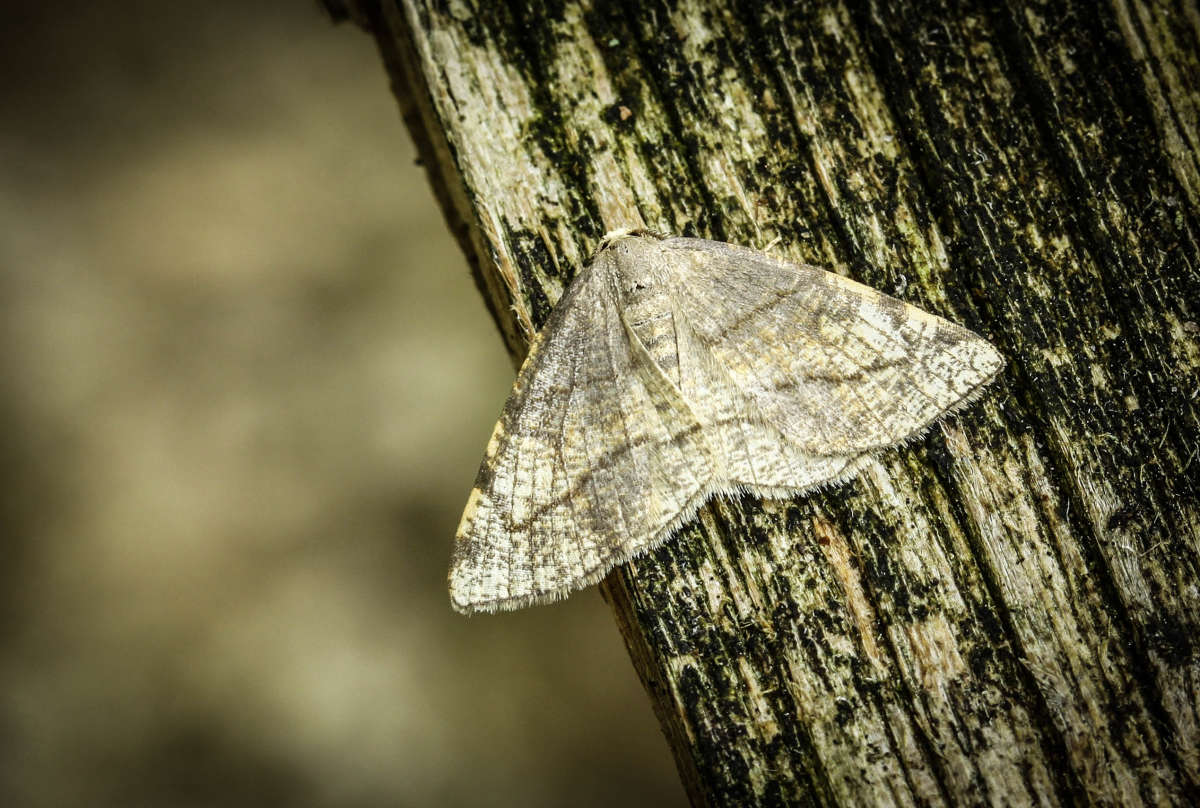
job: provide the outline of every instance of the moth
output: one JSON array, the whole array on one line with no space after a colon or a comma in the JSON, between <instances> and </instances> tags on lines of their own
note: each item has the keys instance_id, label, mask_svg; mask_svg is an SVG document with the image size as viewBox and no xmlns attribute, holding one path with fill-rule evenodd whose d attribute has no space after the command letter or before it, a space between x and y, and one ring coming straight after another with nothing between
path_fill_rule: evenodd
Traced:
<instances>
[{"instance_id":1,"label":"moth","mask_svg":"<svg viewBox=\"0 0 1200 808\"><path fill-rule=\"evenodd\" d=\"M452 606L463 613L512 609L557 599L598 581L616 566L663 543L712 496L741 490L765 497L788 497L851 476L871 454L915 437L942 416L970 401L1000 372L1005 360L988 342L971 331L846 278L811 266L791 264L754 250L708 240L669 237L646 231L619 231L606 235L589 264L574 279L533 342L491 438L457 532L449 578Z\"/></svg>"}]
</instances>

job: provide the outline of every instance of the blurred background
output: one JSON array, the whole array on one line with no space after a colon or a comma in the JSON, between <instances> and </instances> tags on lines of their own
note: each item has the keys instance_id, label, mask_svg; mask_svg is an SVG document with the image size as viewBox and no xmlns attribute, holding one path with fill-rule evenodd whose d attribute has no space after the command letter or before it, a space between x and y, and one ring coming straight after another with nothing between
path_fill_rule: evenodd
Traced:
<instances>
[{"instance_id":1,"label":"blurred background","mask_svg":"<svg viewBox=\"0 0 1200 808\"><path fill-rule=\"evenodd\" d=\"M560 604L507 615L463 618L450 611L445 586L450 539L514 372L420 170L371 39L350 25L333 26L306 0L13 4L0 28L0 491L0 803L7 806L141 805L172 806L679 805L684 801L670 755L604 604L593 587Z\"/></svg>"}]
</instances>

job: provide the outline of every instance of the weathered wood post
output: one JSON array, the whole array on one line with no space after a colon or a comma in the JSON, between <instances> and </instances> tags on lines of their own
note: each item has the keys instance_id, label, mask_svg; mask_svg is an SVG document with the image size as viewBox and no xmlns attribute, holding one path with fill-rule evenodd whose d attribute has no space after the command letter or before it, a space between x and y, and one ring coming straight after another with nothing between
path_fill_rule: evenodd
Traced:
<instances>
[{"instance_id":1,"label":"weathered wood post","mask_svg":"<svg viewBox=\"0 0 1200 808\"><path fill-rule=\"evenodd\" d=\"M374 36L439 198L514 357L519 357L568 281L607 229L633 225L766 247L790 259L832 268L963 324L993 340L1011 363L991 395L915 444L884 454L854 482L788 503L747 498L711 504L675 541L608 577L609 599L696 804L922 805L927 804L1157 805L1200 803L1200 37L1200 11L1188 0L1050 0L1016 3L736 2L507 4L410 0L325 0L334 16L351 16Z\"/></svg>"}]
</instances>

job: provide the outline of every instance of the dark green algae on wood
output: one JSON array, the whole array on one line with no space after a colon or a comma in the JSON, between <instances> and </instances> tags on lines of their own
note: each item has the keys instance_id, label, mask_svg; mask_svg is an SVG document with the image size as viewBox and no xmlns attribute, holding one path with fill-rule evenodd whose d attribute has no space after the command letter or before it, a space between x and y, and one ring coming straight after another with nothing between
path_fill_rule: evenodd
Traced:
<instances>
[{"instance_id":1,"label":"dark green algae on wood","mask_svg":"<svg viewBox=\"0 0 1200 808\"><path fill-rule=\"evenodd\" d=\"M514 5L363 3L350 8L376 37L418 142L442 143L426 157L451 224L461 231L502 332L517 355L606 229L636 225L771 248L782 257L835 269L986 335L1010 362L991 394L911 445L888 451L853 481L788 503L743 496L712 503L670 543L609 576L607 593L695 802L714 805L1187 804L1200 800L1199 693L1200 557L1200 281L1196 194L1197 60L1200 17L1189 3L723 3Z\"/></svg>"}]
</instances>

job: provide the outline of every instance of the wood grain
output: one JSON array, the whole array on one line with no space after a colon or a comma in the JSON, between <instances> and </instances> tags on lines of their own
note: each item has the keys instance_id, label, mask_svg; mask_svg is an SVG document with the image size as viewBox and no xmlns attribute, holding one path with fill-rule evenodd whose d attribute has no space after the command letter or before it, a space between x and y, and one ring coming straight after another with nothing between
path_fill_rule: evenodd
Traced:
<instances>
[{"instance_id":1,"label":"wood grain","mask_svg":"<svg viewBox=\"0 0 1200 808\"><path fill-rule=\"evenodd\" d=\"M980 332L1011 361L996 394L915 444L883 455L856 481L785 504L746 497L709 506L673 541L605 581L614 612L697 805L1186 804L1200 800L1200 483L1200 247L1198 243L1200 16L1192 2L882 3L641 4L329 3L332 11L351 14L374 35L450 221L474 260L480 286L516 359L604 231L619 227L645 227L774 249L791 260L833 269Z\"/></svg>"}]
</instances>

